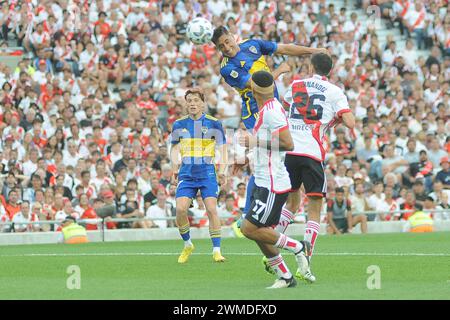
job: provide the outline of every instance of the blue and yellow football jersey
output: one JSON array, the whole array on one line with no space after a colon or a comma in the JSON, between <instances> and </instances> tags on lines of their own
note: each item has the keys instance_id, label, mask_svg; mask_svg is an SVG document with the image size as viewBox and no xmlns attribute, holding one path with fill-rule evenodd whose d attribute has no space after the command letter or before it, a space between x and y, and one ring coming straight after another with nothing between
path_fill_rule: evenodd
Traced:
<instances>
[{"instance_id":1,"label":"blue and yellow football jersey","mask_svg":"<svg viewBox=\"0 0 450 320\"><path fill-rule=\"evenodd\" d=\"M239 44L240 50L233 58L225 57L222 59L220 72L225 81L231 86L235 88L241 96L242 100L242 107L241 118L248 130L252 129L256 122L256 115L258 112L258 107L252 93L250 88L246 88L246 84L254 72L264 70L270 72L270 70L265 59L264 55L271 55L275 53L277 49L277 43L258 39L246 40ZM278 98L277 90L275 86L275 96Z\"/></svg>"},{"instance_id":2,"label":"blue and yellow football jersey","mask_svg":"<svg viewBox=\"0 0 450 320\"><path fill-rule=\"evenodd\" d=\"M186 116L174 122L171 138L171 144L174 145L180 143L180 151L182 159L182 163L178 174L179 179L198 180L209 178L216 179L216 173L214 161L216 146L222 145L226 143L226 139L221 122L217 119L209 115L203 114L198 120L194 120L188 116Z\"/></svg>"}]
</instances>

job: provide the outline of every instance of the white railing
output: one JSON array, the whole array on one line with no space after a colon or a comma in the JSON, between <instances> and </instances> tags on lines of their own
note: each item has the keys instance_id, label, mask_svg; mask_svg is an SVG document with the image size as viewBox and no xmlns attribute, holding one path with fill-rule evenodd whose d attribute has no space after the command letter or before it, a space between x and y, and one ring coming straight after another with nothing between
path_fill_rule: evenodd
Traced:
<instances>
[{"instance_id":1,"label":"white railing","mask_svg":"<svg viewBox=\"0 0 450 320\"><path fill-rule=\"evenodd\" d=\"M101 228L104 229L107 222L128 222L151 221L160 221L158 220L167 221L171 221L176 219L175 215L169 217L151 218L147 217L137 218L113 218L109 217L92 219L78 219L76 223L89 224L101 224ZM364 214L368 215L371 214L387 214L406 213L410 213L415 211L413 210L397 210L395 211L371 211L353 212L353 215L357 215ZM41 220L43 221L29 222L22 222L16 223L22 225L44 225L49 224L51 225L58 224L58 225L62 223L62 221L50 220ZM420 210L427 213L450 212L450 209L434 209L432 210ZM236 218L236 215L219 215L219 219L223 219ZM9 225L14 225L14 222L9 221L7 222L0 222L0 226ZM206 215L205 217L194 217L194 220L200 220L207 219Z\"/></svg>"}]
</instances>

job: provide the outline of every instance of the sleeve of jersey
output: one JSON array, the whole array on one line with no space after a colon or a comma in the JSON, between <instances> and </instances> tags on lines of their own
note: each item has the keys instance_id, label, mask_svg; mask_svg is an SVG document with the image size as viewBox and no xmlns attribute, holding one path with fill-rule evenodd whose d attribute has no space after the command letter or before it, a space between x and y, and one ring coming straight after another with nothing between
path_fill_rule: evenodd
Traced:
<instances>
[{"instance_id":1,"label":"sleeve of jersey","mask_svg":"<svg viewBox=\"0 0 450 320\"><path fill-rule=\"evenodd\" d=\"M215 124L215 128L217 131L215 138L216 145L222 145L226 144L226 137L223 128L222 124L220 121L216 121Z\"/></svg>"},{"instance_id":2,"label":"sleeve of jersey","mask_svg":"<svg viewBox=\"0 0 450 320\"><path fill-rule=\"evenodd\" d=\"M180 137L179 132L180 134L181 127L180 129L179 121L175 121L173 125L172 132L170 136L170 141L172 145L175 145L179 143Z\"/></svg>"},{"instance_id":3,"label":"sleeve of jersey","mask_svg":"<svg viewBox=\"0 0 450 320\"><path fill-rule=\"evenodd\" d=\"M265 115L270 122L270 126L272 135L276 135L285 130L288 129L288 122L284 111L281 106L282 105L280 105L266 111L270 114Z\"/></svg>"},{"instance_id":4,"label":"sleeve of jersey","mask_svg":"<svg viewBox=\"0 0 450 320\"><path fill-rule=\"evenodd\" d=\"M338 117L339 117L343 116L341 115L347 112L351 112L351 110L347 100L347 98L344 93L340 90L337 92L337 96L336 101L334 105L335 109L335 111Z\"/></svg>"},{"instance_id":5,"label":"sleeve of jersey","mask_svg":"<svg viewBox=\"0 0 450 320\"><path fill-rule=\"evenodd\" d=\"M229 65L225 65L220 71L222 76L226 82L228 84L233 87L239 88L240 89L244 89L246 86L246 84L250 78L250 74L242 70L240 70Z\"/></svg>"},{"instance_id":6,"label":"sleeve of jersey","mask_svg":"<svg viewBox=\"0 0 450 320\"><path fill-rule=\"evenodd\" d=\"M264 40L255 40L258 44L263 55L272 55L276 52L277 48L277 43L275 42Z\"/></svg>"}]
</instances>

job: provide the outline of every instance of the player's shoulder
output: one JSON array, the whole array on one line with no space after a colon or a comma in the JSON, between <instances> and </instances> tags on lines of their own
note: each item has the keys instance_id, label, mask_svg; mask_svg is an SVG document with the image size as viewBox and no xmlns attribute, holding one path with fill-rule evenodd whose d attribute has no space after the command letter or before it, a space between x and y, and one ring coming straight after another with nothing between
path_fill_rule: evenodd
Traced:
<instances>
[{"instance_id":1,"label":"player's shoulder","mask_svg":"<svg viewBox=\"0 0 450 320\"><path fill-rule=\"evenodd\" d=\"M185 116L184 116L178 119L174 122L174 125L182 125L185 121L189 119L189 116L187 115Z\"/></svg>"},{"instance_id":2,"label":"player's shoulder","mask_svg":"<svg viewBox=\"0 0 450 320\"><path fill-rule=\"evenodd\" d=\"M284 109L282 104L276 97L266 104L266 112L270 113L275 112L277 113L281 111L284 113Z\"/></svg>"},{"instance_id":3,"label":"player's shoulder","mask_svg":"<svg viewBox=\"0 0 450 320\"><path fill-rule=\"evenodd\" d=\"M240 48L244 50L248 50L253 53L259 52L257 51L260 50L261 46L261 44L266 40L259 39L246 39L239 43Z\"/></svg>"},{"instance_id":4,"label":"player's shoulder","mask_svg":"<svg viewBox=\"0 0 450 320\"><path fill-rule=\"evenodd\" d=\"M254 39L245 39L243 40L238 44L240 48L244 47L248 47L248 46L253 44L256 43Z\"/></svg>"},{"instance_id":5,"label":"player's shoulder","mask_svg":"<svg viewBox=\"0 0 450 320\"><path fill-rule=\"evenodd\" d=\"M216 118L208 114L205 114L205 118L210 120L214 122L218 122L220 121Z\"/></svg>"},{"instance_id":6,"label":"player's shoulder","mask_svg":"<svg viewBox=\"0 0 450 320\"><path fill-rule=\"evenodd\" d=\"M209 122L209 126L214 127L216 128L221 127L221 121L218 119L208 114L205 114L205 119Z\"/></svg>"},{"instance_id":7,"label":"player's shoulder","mask_svg":"<svg viewBox=\"0 0 450 320\"><path fill-rule=\"evenodd\" d=\"M225 68L227 65L229 61L229 58L227 57L223 57L221 61L221 64L220 65L221 69Z\"/></svg>"}]
</instances>

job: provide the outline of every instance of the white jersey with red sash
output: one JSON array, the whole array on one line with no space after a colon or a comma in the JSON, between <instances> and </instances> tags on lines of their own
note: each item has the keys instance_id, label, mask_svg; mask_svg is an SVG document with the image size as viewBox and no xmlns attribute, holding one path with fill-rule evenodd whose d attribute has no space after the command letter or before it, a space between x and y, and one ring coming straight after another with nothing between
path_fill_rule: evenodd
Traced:
<instances>
[{"instance_id":1,"label":"white jersey with red sash","mask_svg":"<svg viewBox=\"0 0 450 320\"><path fill-rule=\"evenodd\" d=\"M320 162L324 161L326 150L325 151L324 137L326 130L334 124L336 117L340 117L343 113L351 111L344 93L339 87L327 81L327 78L315 74L313 77L300 80L294 80L291 85L286 91L283 102L284 106L289 109L289 125L294 143L294 150L287 154L309 157Z\"/></svg>"}]
</instances>

